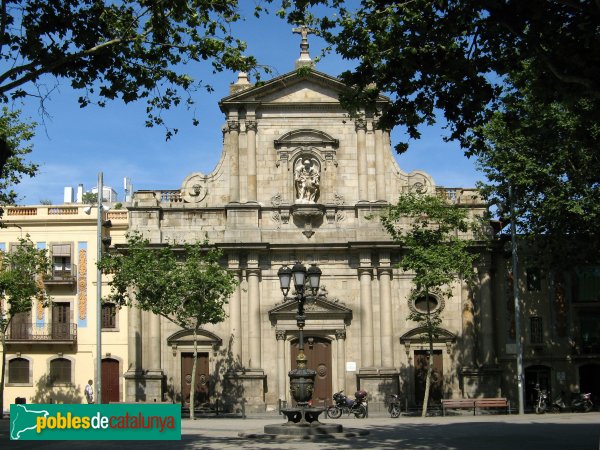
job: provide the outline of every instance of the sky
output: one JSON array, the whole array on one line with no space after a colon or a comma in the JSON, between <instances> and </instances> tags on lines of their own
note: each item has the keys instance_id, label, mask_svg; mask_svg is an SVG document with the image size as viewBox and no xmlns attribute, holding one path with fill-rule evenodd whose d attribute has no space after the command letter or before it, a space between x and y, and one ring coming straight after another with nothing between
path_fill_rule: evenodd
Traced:
<instances>
[{"instance_id":1,"label":"sky","mask_svg":"<svg viewBox=\"0 0 600 450\"><path fill-rule=\"evenodd\" d=\"M134 190L152 190L179 189L184 178L194 172L210 173L219 161L222 150L222 125L226 121L218 106L218 101L229 94L229 85L237 79L237 73L225 72L213 75L207 65L189 66L190 73L215 88L212 93L198 92L195 115L201 121L197 127L192 125L193 112L182 106L166 114L168 124L179 129L178 134L166 142L164 127L145 128L145 102L124 105L119 101L110 101L104 109L93 105L80 109L77 102L79 94L68 86L68 82L63 80L46 104L47 116L41 116L37 102L31 100L19 107L23 110L22 117L39 123L33 142L33 151L27 158L40 166L38 175L25 179L15 188L19 194L18 205L33 205L46 200L54 204L62 204L64 187L82 184L85 192L96 186L99 172L103 173L104 185L114 187L120 201L124 200L123 177L130 177ZM440 126L422 127L422 138L411 142L410 149L402 155L395 155L402 170L408 172L418 169L430 173L438 186L455 187L472 187L483 177L475 168L475 160L466 158L456 143L443 143L442 136L444 131ZM249 11L246 20L233 27L236 35L248 43L248 53L256 56L259 63L270 67L273 73L262 77L264 81L295 69L294 64L300 53L300 35L291 33L292 26L272 15L255 19ZM329 54L316 64L316 70L335 76L352 66L352 62L345 61L335 54ZM309 35L310 54L314 59L324 47L324 41L313 35ZM392 129L392 148L402 137L403 129Z\"/></svg>"}]
</instances>

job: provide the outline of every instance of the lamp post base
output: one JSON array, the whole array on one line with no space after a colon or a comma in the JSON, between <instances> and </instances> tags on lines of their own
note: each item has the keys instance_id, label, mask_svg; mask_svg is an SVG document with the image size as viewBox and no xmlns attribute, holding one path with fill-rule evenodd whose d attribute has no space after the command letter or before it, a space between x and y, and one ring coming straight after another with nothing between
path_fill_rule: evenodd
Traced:
<instances>
[{"instance_id":1,"label":"lamp post base","mask_svg":"<svg viewBox=\"0 0 600 450\"><path fill-rule=\"evenodd\" d=\"M338 433L343 433L343 426L339 424L326 424L318 421L318 416L326 410L323 408L307 408L298 407L280 410L288 419L287 423L266 425L264 429L265 434L272 435L299 436L326 435Z\"/></svg>"}]
</instances>

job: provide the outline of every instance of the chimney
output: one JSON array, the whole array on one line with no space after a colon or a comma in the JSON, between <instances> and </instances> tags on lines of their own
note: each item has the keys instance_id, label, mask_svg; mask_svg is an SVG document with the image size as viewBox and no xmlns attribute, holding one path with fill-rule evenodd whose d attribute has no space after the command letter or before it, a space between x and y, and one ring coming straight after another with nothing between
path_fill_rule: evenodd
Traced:
<instances>
[{"instance_id":1,"label":"chimney","mask_svg":"<svg viewBox=\"0 0 600 450\"><path fill-rule=\"evenodd\" d=\"M67 187L64 187L64 195L63 202L66 204L73 203L74 189L70 186Z\"/></svg>"},{"instance_id":2,"label":"chimney","mask_svg":"<svg viewBox=\"0 0 600 450\"><path fill-rule=\"evenodd\" d=\"M77 187L76 202L79 203L83 203L83 184L79 184Z\"/></svg>"}]
</instances>

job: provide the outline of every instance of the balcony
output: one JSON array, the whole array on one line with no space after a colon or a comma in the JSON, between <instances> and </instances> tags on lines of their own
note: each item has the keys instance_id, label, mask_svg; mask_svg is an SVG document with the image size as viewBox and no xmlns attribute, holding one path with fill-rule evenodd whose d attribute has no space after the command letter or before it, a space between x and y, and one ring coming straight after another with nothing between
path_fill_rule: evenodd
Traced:
<instances>
[{"instance_id":1,"label":"balcony","mask_svg":"<svg viewBox=\"0 0 600 450\"><path fill-rule=\"evenodd\" d=\"M46 285L67 285L72 286L76 284L77 280L77 269L76 265L71 265L71 269L53 269L51 273L47 274L44 280Z\"/></svg>"},{"instance_id":2,"label":"balcony","mask_svg":"<svg viewBox=\"0 0 600 450\"><path fill-rule=\"evenodd\" d=\"M56 344L60 343L65 344L75 344L77 341L77 324L71 323L56 323L54 324L45 324L41 326L30 324L14 324L10 326L8 331L5 336L6 340L6 344L33 344L38 343L47 344L49 343Z\"/></svg>"}]
</instances>

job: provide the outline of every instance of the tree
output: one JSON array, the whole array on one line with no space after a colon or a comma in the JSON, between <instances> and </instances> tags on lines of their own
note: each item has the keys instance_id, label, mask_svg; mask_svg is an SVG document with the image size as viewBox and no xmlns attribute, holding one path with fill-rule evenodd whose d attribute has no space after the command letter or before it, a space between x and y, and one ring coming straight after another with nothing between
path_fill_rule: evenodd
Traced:
<instances>
[{"instance_id":1,"label":"tree","mask_svg":"<svg viewBox=\"0 0 600 450\"><path fill-rule=\"evenodd\" d=\"M253 57L244 55L246 44L232 35L231 24L241 19L237 0L163 0L159 1L125 0L118 2L98 0L63 0L49 2L45 0L2 0L0 11L0 59L5 63L0 71L0 103L32 96L43 102L53 90L51 79L57 86L60 80L66 80L72 88L80 91L79 104L83 107L93 103L104 106L107 101L119 99L126 103L143 99L147 104L147 126L165 125L160 112L180 104L193 105L192 92L199 88L211 90L210 85L200 80L194 80L184 69L186 64L208 62L214 73L225 70L248 71L255 68L256 62ZM167 128L167 139L178 130ZM258 5L255 10L257 14L261 9Z\"/></svg>"},{"instance_id":2,"label":"tree","mask_svg":"<svg viewBox=\"0 0 600 450\"><path fill-rule=\"evenodd\" d=\"M387 128L399 125L406 127L410 139L419 139L419 125L435 123L438 110L449 125L448 139L458 140L469 156L484 148L484 140L479 127L485 124L493 112L503 109L503 96L515 86L509 76L527 71L532 95L539 100L569 104L585 99L593 99L595 117L600 117L600 36L597 32L600 9L597 1L546 0L489 2L484 0L439 1L417 0L402 2L387 0L363 0L358 7L350 7L342 0L287 1L289 21L306 21L314 26L342 57L357 61L356 67L340 76L352 89L343 98L344 103L353 110L373 104L380 92L392 95L392 106L383 112L380 125ZM310 10L314 4L326 4L330 9ZM407 150L408 142L402 142L395 147L400 152Z\"/></svg>"},{"instance_id":3,"label":"tree","mask_svg":"<svg viewBox=\"0 0 600 450\"><path fill-rule=\"evenodd\" d=\"M91 204L93 205L97 203L98 199L98 193L86 192L82 194L82 202L86 204Z\"/></svg>"},{"instance_id":4,"label":"tree","mask_svg":"<svg viewBox=\"0 0 600 450\"><path fill-rule=\"evenodd\" d=\"M527 85L505 99L506 110L494 114L490 122L483 129L483 135L487 138L485 151L479 155L478 165L488 180L479 187L489 203L497 207L500 216L508 218L511 201L514 207L520 234L535 239L539 257L539 263L554 269L564 268L579 263L596 263L600 248L600 152L600 126L594 113L594 102L587 98L569 105L557 102L547 103L538 101L532 94ZM513 197L509 198L508 187L512 187Z\"/></svg>"},{"instance_id":5,"label":"tree","mask_svg":"<svg viewBox=\"0 0 600 450\"><path fill-rule=\"evenodd\" d=\"M24 157L31 152L31 146L23 144L32 139L34 124L26 124L21 121L19 111L10 112L7 107L3 107L0 117L0 218L4 212L1 206L14 204L18 194L13 190L13 186L19 183L24 176L33 177L37 171L38 167L37 165L25 161Z\"/></svg>"},{"instance_id":6,"label":"tree","mask_svg":"<svg viewBox=\"0 0 600 450\"><path fill-rule=\"evenodd\" d=\"M19 244L7 252L0 251L0 338L2 345L2 374L0 380L0 419L3 415L4 388L6 364L6 335L14 317L19 314L28 312L32 310L34 300L41 302L46 306L50 300L46 293L43 281L44 275L50 271L50 262L45 249L37 249L27 234L26 238L19 239Z\"/></svg>"},{"instance_id":7,"label":"tree","mask_svg":"<svg viewBox=\"0 0 600 450\"><path fill-rule=\"evenodd\" d=\"M402 256L399 266L405 271L413 273L411 300L424 299L426 306L425 311L421 312L417 310L409 315L406 319L420 323L424 330L424 339L429 345L429 356L425 392L423 402L422 416L426 417L433 364L433 345L440 332L441 319L439 310L430 311L431 295L452 297L451 284L459 278L470 284L474 279L473 264L478 255L470 250L474 242L458 234L476 230L476 222L468 218L468 210L449 203L439 196L411 193L401 194L397 204L391 206L381 220L384 227L396 243L401 244Z\"/></svg>"},{"instance_id":8,"label":"tree","mask_svg":"<svg viewBox=\"0 0 600 450\"><path fill-rule=\"evenodd\" d=\"M505 211L509 201L505 179L513 184L521 231L530 235L564 243L567 236L572 244L580 237L592 237L597 250L598 160L600 109L600 35L597 31L600 14L599 1L546 0L489 2L482 0L441 1L419 0L400 2L384 0L364 0L356 8L341 0L288 2L288 20L309 20L342 57L357 61L357 67L340 75L351 88L341 99L354 115L361 115L366 107L373 109L379 92L391 95L392 105L383 112L378 124L385 129L399 124L407 129L407 139L395 146L399 154L407 149L410 139L420 138L420 127L440 120L448 125L446 139L459 141L467 156L476 156L489 181L483 193ZM564 260L565 255L559 247L548 246L555 258ZM325 4L337 10L337 16L326 9L309 9L313 4Z\"/></svg>"},{"instance_id":9,"label":"tree","mask_svg":"<svg viewBox=\"0 0 600 450\"><path fill-rule=\"evenodd\" d=\"M122 306L136 307L164 317L183 328L193 330L194 350L190 399L190 417L194 419L194 411L198 334L203 325L220 323L226 318L224 307L237 284L236 276L220 266L221 251L208 245L207 241L181 245L170 244L154 246L139 234L130 234L124 252L110 253L103 257L99 265L103 272L112 275L108 285L113 288L107 300Z\"/></svg>"}]
</instances>

